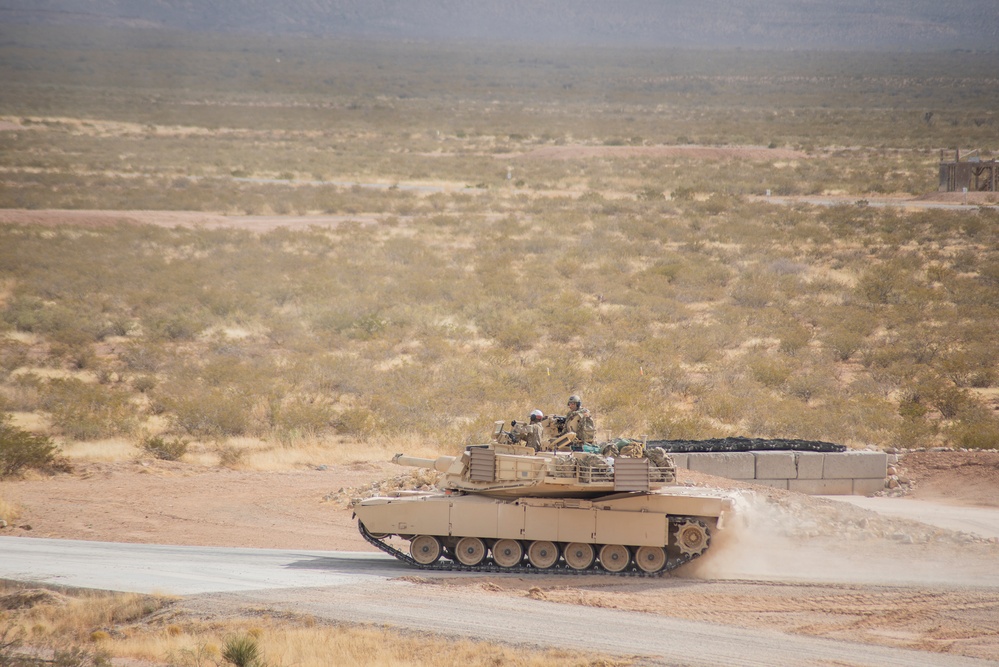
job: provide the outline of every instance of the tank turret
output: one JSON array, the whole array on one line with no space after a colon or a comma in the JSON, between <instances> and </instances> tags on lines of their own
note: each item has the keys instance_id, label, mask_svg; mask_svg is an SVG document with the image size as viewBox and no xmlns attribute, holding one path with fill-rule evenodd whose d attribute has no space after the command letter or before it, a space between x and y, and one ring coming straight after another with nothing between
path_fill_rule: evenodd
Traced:
<instances>
[{"instance_id":1,"label":"tank turret","mask_svg":"<svg viewBox=\"0 0 999 667\"><path fill-rule=\"evenodd\" d=\"M675 482L676 469L671 458L664 454L653 460L647 457L604 456L583 452L536 452L532 448L509 444L492 443L468 447L460 456L441 456L434 460L397 454L392 461L400 465L432 469L445 474L438 486L445 490L503 498L513 498L523 496L572 498L589 498L616 492L649 492Z\"/></svg>"},{"instance_id":2,"label":"tank turret","mask_svg":"<svg viewBox=\"0 0 999 667\"><path fill-rule=\"evenodd\" d=\"M362 535L374 546L417 568L428 569L519 572L591 572L657 575L698 557L708 548L713 532L721 529L734 503L722 493L676 487L676 465L662 450L646 449L640 441L622 441L602 447L607 456L581 451L536 451L531 447L495 442L467 447L460 455L423 458L397 454L392 460L400 465L431 469L441 473L437 492L404 492L355 502L352 506ZM408 549L400 549L397 540L408 542Z\"/></svg>"}]
</instances>

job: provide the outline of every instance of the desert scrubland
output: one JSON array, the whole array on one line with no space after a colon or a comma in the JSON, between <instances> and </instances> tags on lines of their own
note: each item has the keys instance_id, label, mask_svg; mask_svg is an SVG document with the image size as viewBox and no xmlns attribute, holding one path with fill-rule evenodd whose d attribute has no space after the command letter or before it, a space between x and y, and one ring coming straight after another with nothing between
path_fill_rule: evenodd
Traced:
<instances>
[{"instance_id":1,"label":"desert scrubland","mask_svg":"<svg viewBox=\"0 0 999 667\"><path fill-rule=\"evenodd\" d=\"M940 149L975 149L991 160L999 123L994 54L959 51L911 54L516 48L233 36L0 25L0 425L13 442L32 444L37 458L13 463L12 475L78 475L89 466L158 458L191 467L268 473L384 461L394 452L453 453L486 437L495 419L524 418L532 408L558 413L569 393L581 393L603 435L696 438L737 435L828 440L856 448L995 448L999 442L999 208L989 195L937 196ZM175 660L197 665L223 659L204 637ZM33 514L0 486L0 518L14 524ZM72 635L88 642L106 624L96 620ZM519 657L526 664L555 664L565 657ZM949 208L922 208L928 199L954 204ZM449 664L476 664L460 651ZM165 635L187 632L168 623Z\"/></svg>"}]
</instances>

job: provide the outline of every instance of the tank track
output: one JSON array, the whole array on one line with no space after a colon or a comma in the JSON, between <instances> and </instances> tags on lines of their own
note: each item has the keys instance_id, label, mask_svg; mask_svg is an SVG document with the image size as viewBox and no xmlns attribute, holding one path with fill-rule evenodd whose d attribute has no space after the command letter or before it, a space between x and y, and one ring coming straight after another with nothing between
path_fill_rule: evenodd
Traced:
<instances>
[{"instance_id":1,"label":"tank track","mask_svg":"<svg viewBox=\"0 0 999 667\"><path fill-rule=\"evenodd\" d=\"M382 551L411 566L421 570L543 575L597 575L643 577L659 577L697 558L709 548L711 543L710 532L704 552L693 555L682 554L678 556L668 555L665 566L657 572L645 572L633 564L620 572L610 572L601 568L594 563L591 567L581 570L570 568L561 560L550 568L539 569L526 562L518 566L505 568L497 565L488 557L479 565L469 566L456 561L442 559L430 564L420 564L408 554L371 535L358 519L359 532L365 540ZM674 521L695 521L707 530L707 526L700 520L695 517L674 517L670 516L671 525Z\"/></svg>"},{"instance_id":2,"label":"tank track","mask_svg":"<svg viewBox=\"0 0 999 667\"><path fill-rule=\"evenodd\" d=\"M728 437L700 440L650 440L645 444L649 447L656 447L661 448L668 453L700 453L723 452L776 451L845 452L846 446L827 442L793 439L769 439L738 437Z\"/></svg>"}]
</instances>

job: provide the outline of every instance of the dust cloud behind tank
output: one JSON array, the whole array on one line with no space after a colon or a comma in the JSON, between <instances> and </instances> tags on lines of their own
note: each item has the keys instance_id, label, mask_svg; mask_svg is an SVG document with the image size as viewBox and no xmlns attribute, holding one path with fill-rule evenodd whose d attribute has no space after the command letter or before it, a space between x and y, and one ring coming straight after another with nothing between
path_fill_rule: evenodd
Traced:
<instances>
[{"instance_id":1,"label":"dust cloud behind tank","mask_svg":"<svg viewBox=\"0 0 999 667\"><path fill-rule=\"evenodd\" d=\"M583 452L538 452L528 447L496 442L468 447L460 456L443 456L433 460L399 455L393 459L396 464L436 470L442 474L436 492L405 491L352 503L362 536L376 547L413 566L423 569L536 573L613 573L653 576L669 571L703 554L733 508L733 501L720 492L676 486L676 468L668 454L657 448L639 448L630 456L604 456Z\"/></svg>"}]
</instances>

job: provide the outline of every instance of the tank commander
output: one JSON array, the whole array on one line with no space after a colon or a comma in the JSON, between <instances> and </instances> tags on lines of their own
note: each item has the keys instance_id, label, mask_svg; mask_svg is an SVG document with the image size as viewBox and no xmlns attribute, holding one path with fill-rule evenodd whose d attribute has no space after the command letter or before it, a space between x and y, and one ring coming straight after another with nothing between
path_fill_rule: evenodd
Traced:
<instances>
[{"instance_id":1,"label":"tank commander","mask_svg":"<svg viewBox=\"0 0 999 667\"><path fill-rule=\"evenodd\" d=\"M521 422L515 422L511 431L511 435L515 442L522 442L538 451L542 450L542 444L546 439L545 437L543 424L545 417L541 410L536 409L531 412L527 423Z\"/></svg>"},{"instance_id":2,"label":"tank commander","mask_svg":"<svg viewBox=\"0 0 999 667\"><path fill-rule=\"evenodd\" d=\"M576 434L575 444L579 446L586 444L593 444L596 432L594 420L589 410L582 406L580 396L571 394L567 402L568 411L563 421L559 420L559 436L570 432Z\"/></svg>"}]
</instances>

